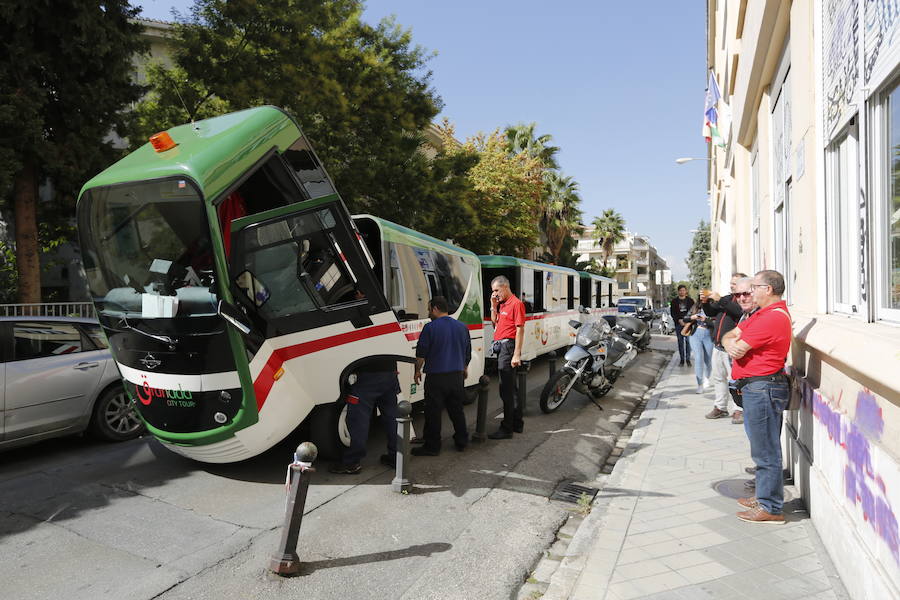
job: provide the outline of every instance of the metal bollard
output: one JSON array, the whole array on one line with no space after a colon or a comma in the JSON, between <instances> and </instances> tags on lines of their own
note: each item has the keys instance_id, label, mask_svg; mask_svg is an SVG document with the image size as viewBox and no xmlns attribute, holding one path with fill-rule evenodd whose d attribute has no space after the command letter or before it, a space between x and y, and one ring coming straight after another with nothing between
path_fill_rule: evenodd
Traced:
<instances>
[{"instance_id":1,"label":"metal bollard","mask_svg":"<svg viewBox=\"0 0 900 600\"><path fill-rule=\"evenodd\" d=\"M410 403L404 400L398 403L397 407L398 441L398 449L396 457L396 467L395 476L392 482L392 491L400 493L408 493L411 487L411 483L406 476L406 468L410 455L410 448L411 416L412 407Z\"/></svg>"},{"instance_id":2,"label":"metal bollard","mask_svg":"<svg viewBox=\"0 0 900 600\"><path fill-rule=\"evenodd\" d=\"M552 378L556 371L557 355L555 351L552 351L547 354L549 369L549 377Z\"/></svg>"},{"instance_id":3,"label":"metal bollard","mask_svg":"<svg viewBox=\"0 0 900 600\"><path fill-rule=\"evenodd\" d=\"M490 382L488 377L483 375L479 380L479 384L477 411L476 429L471 438L471 442L484 442L487 438L486 434L488 393Z\"/></svg>"},{"instance_id":4,"label":"metal bollard","mask_svg":"<svg viewBox=\"0 0 900 600\"><path fill-rule=\"evenodd\" d=\"M310 477L316 470L311 466L317 456L317 447L310 442L304 442L298 446L294 458L294 462L288 467L290 482L286 510L285 520L278 552L271 556L269 569L274 573L285 577L298 575L300 571L300 563L296 550L299 532L302 521Z\"/></svg>"},{"instance_id":5,"label":"metal bollard","mask_svg":"<svg viewBox=\"0 0 900 600\"><path fill-rule=\"evenodd\" d=\"M523 361L521 365L517 369L517 398L519 406L523 414L526 406L527 392L527 374L530 368L530 362Z\"/></svg>"}]
</instances>

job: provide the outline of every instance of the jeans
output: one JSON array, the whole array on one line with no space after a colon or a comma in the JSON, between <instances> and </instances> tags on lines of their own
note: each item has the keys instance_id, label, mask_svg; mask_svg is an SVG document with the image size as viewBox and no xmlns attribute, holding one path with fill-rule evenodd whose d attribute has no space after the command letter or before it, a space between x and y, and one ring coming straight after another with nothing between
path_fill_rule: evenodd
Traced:
<instances>
[{"instance_id":1,"label":"jeans","mask_svg":"<svg viewBox=\"0 0 900 600\"><path fill-rule=\"evenodd\" d=\"M783 487L781 433L783 419L782 414L789 400L789 388L786 381L754 381L743 386L742 391L744 427L750 442L751 456L757 468L756 475L756 496L761 506L771 514L781 514L783 509Z\"/></svg>"},{"instance_id":2,"label":"jeans","mask_svg":"<svg viewBox=\"0 0 900 600\"><path fill-rule=\"evenodd\" d=\"M397 395L400 390L397 372L362 372L357 374L357 380L351 387L347 399L347 424L351 438L350 448L344 452L341 463L349 465L358 464L365 455L369 432L371 416L375 407L379 409L382 423L387 437L387 450L390 455L395 455L397 450Z\"/></svg>"},{"instance_id":3,"label":"jeans","mask_svg":"<svg viewBox=\"0 0 900 600\"><path fill-rule=\"evenodd\" d=\"M698 386L703 384L704 379L710 376L712 368L712 358L713 346L710 332L708 328L701 327L697 327L694 333L690 338L690 345L694 355L694 362L695 374Z\"/></svg>"},{"instance_id":4,"label":"jeans","mask_svg":"<svg viewBox=\"0 0 900 600\"><path fill-rule=\"evenodd\" d=\"M516 371L511 365L511 361L515 346L514 340L505 340L501 346L498 358L498 371L500 382L500 393L503 404L503 419L499 428L511 433L517 429L521 430L524 424L523 415L523 408L518 402Z\"/></svg>"},{"instance_id":5,"label":"jeans","mask_svg":"<svg viewBox=\"0 0 900 600\"><path fill-rule=\"evenodd\" d=\"M427 373L424 382L425 407L424 448L438 453L441 448L441 435L443 411L445 408L454 427L454 441L456 445L462 447L466 446L469 440L465 416L463 409L463 402L465 393L463 372Z\"/></svg>"},{"instance_id":6,"label":"jeans","mask_svg":"<svg viewBox=\"0 0 900 600\"><path fill-rule=\"evenodd\" d=\"M675 328L679 355L682 362L686 360L691 360L691 355L690 338L682 335L681 332L682 326L677 324L676 324Z\"/></svg>"},{"instance_id":7,"label":"jeans","mask_svg":"<svg viewBox=\"0 0 900 600\"><path fill-rule=\"evenodd\" d=\"M710 379L714 387L715 393L715 401L714 406L722 411L728 412L729 399L731 398L728 383L731 371L731 360L727 352L717 347L713 349L712 360L712 369Z\"/></svg>"}]
</instances>

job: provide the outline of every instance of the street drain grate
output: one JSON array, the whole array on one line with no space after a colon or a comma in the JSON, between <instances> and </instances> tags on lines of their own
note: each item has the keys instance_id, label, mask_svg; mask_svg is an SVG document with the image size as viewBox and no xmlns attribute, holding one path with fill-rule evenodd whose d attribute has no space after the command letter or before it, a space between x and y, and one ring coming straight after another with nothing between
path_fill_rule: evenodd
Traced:
<instances>
[{"instance_id":1,"label":"street drain grate","mask_svg":"<svg viewBox=\"0 0 900 600\"><path fill-rule=\"evenodd\" d=\"M559 485L550 496L550 500L557 500L570 503L577 504L581 498L583 494L587 496L589 501L593 501L599 490L596 488L588 487L569 482Z\"/></svg>"}]
</instances>

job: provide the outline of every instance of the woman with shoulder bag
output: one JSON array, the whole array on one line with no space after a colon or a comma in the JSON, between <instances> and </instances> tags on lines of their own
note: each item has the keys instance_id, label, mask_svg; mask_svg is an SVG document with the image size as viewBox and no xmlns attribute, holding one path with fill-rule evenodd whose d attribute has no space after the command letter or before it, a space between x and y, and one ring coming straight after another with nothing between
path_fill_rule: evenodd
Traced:
<instances>
[{"instance_id":1,"label":"woman with shoulder bag","mask_svg":"<svg viewBox=\"0 0 900 600\"><path fill-rule=\"evenodd\" d=\"M697 383L697 393L701 395L710 384L709 379L711 374L713 346L710 328L711 321L702 309L702 304L711 293L707 290L701 290L699 302L694 303L689 314L685 319L686 326L682 331L682 335L688 335L692 353L695 359L694 364ZM689 327L691 332L686 333Z\"/></svg>"}]
</instances>

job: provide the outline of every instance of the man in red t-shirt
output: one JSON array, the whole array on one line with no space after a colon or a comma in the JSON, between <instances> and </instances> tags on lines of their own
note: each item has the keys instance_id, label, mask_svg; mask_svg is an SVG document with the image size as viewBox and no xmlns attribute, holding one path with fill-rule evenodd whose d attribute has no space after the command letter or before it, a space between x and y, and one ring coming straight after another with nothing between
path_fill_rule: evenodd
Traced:
<instances>
[{"instance_id":1,"label":"man in red t-shirt","mask_svg":"<svg viewBox=\"0 0 900 600\"><path fill-rule=\"evenodd\" d=\"M514 432L521 433L524 427L523 408L517 401L515 369L521 364L521 352L524 338L525 308L523 303L512 293L508 279L502 275L494 278L491 283L492 294L491 299L491 318L494 328L494 345L499 346L496 350L500 383L500 393L503 403L504 415L499 429L487 437L493 439L510 439Z\"/></svg>"},{"instance_id":2,"label":"man in red t-shirt","mask_svg":"<svg viewBox=\"0 0 900 600\"><path fill-rule=\"evenodd\" d=\"M752 457L756 465L756 497L737 500L747 510L737 513L738 518L749 522L779 524L784 523L781 436L782 416L789 399L789 385L784 372L785 360L791 344L792 322L785 303L781 297L785 288L784 279L778 271L764 270L757 273L751 286L754 300L759 309L723 337L723 347L733 359L732 378L742 397L745 429L750 442Z\"/></svg>"}]
</instances>

